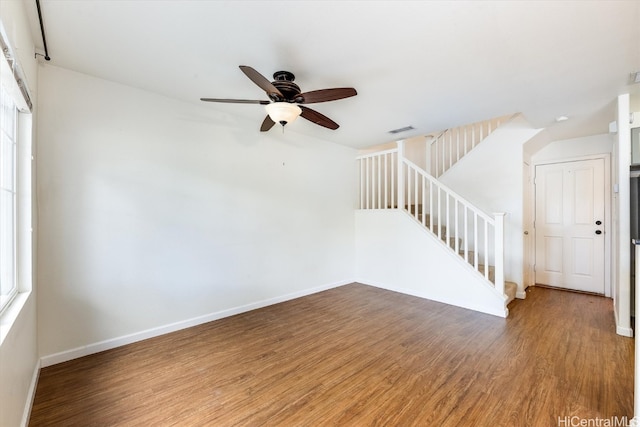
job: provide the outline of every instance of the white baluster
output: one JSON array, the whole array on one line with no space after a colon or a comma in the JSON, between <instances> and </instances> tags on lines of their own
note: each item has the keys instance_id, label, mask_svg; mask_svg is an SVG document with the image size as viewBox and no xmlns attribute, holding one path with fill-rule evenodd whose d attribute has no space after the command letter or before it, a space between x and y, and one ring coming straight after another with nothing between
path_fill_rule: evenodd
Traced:
<instances>
[{"instance_id":1,"label":"white baluster","mask_svg":"<svg viewBox=\"0 0 640 427\"><path fill-rule=\"evenodd\" d=\"M464 258L467 262L469 261L468 252L468 207L464 205Z\"/></svg>"},{"instance_id":2,"label":"white baluster","mask_svg":"<svg viewBox=\"0 0 640 427\"><path fill-rule=\"evenodd\" d=\"M405 205L404 196L405 198L404 189L404 175L403 171L404 155L404 140L399 140L397 143L398 150L397 151L397 190L398 208L403 209Z\"/></svg>"},{"instance_id":3,"label":"white baluster","mask_svg":"<svg viewBox=\"0 0 640 427\"><path fill-rule=\"evenodd\" d=\"M448 143L449 152L448 161L448 165L446 168L447 171L452 165L453 155L453 134L451 130L447 133L449 134Z\"/></svg>"},{"instance_id":4,"label":"white baluster","mask_svg":"<svg viewBox=\"0 0 640 427\"><path fill-rule=\"evenodd\" d=\"M406 203L406 208L408 212L411 212L411 206L412 202L411 197L412 193L411 182L412 182L411 177L411 173L413 169L408 165L406 167L407 174Z\"/></svg>"},{"instance_id":5,"label":"white baluster","mask_svg":"<svg viewBox=\"0 0 640 427\"><path fill-rule=\"evenodd\" d=\"M438 147L438 143L439 139L435 138L434 140L433 138L431 145L432 149L431 154L431 173L435 176L437 176L438 172L438 154L439 152Z\"/></svg>"},{"instance_id":6,"label":"white baluster","mask_svg":"<svg viewBox=\"0 0 640 427\"><path fill-rule=\"evenodd\" d=\"M474 214L474 222L473 226L474 240L474 264L473 262L474 268L478 271L479 269L479 255L478 250L479 246L478 235L478 215L475 211Z\"/></svg>"},{"instance_id":7,"label":"white baluster","mask_svg":"<svg viewBox=\"0 0 640 427\"><path fill-rule=\"evenodd\" d=\"M394 154L392 154L391 159L391 199L393 206L397 207L398 203L396 199L396 183L397 177L395 171L397 163L397 158L398 156L396 151L394 158Z\"/></svg>"},{"instance_id":8,"label":"white baluster","mask_svg":"<svg viewBox=\"0 0 640 427\"><path fill-rule=\"evenodd\" d=\"M429 174L433 173L432 172L432 168L431 157L432 156L431 149L431 141L433 140L433 136L425 136L424 145L425 155L424 159L425 171Z\"/></svg>"},{"instance_id":9,"label":"white baluster","mask_svg":"<svg viewBox=\"0 0 640 427\"><path fill-rule=\"evenodd\" d=\"M366 170L365 174L366 180L365 179L366 197L366 209L370 209L369 201L370 197L369 193L370 183L369 181L370 159L371 158L367 157L365 163Z\"/></svg>"},{"instance_id":10,"label":"white baluster","mask_svg":"<svg viewBox=\"0 0 640 427\"><path fill-rule=\"evenodd\" d=\"M486 219L484 219L484 274L486 279L489 280L489 238L488 223Z\"/></svg>"},{"instance_id":11,"label":"white baluster","mask_svg":"<svg viewBox=\"0 0 640 427\"><path fill-rule=\"evenodd\" d=\"M468 127L466 124L464 127L464 154L465 156L468 152L468 147L467 143L468 139Z\"/></svg>"},{"instance_id":12,"label":"white baluster","mask_svg":"<svg viewBox=\"0 0 640 427\"><path fill-rule=\"evenodd\" d=\"M433 183L430 179L429 184L429 212L431 216L430 225L430 229L432 233L434 230L434 225L436 217L437 216L433 213L435 212L433 205Z\"/></svg>"},{"instance_id":13,"label":"white baluster","mask_svg":"<svg viewBox=\"0 0 640 427\"><path fill-rule=\"evenodd\" d=\"M475 148L476 144L476 129L475 125L472 124L471 126L472 128L472 143L471 145L472 149Z\"/></svg>"},{"instance_id":14,"label":"white baluster","mask_svg":"<svg viewBox=\"0 0 640 427\"><path fill-rule=\"evenodd\" d=\"M388 200L388 173L389 175L388 166L388 153L385 153L384 156L384 209L386 209L389 207Z\"/></svg>"},{"instance_id":15,"label":"white baluster","mask_svg":"<svg viewBox=\"0 0 640 427\"><path fill-rule=\"evenodd\" d=\"M382 160L381 156L377 156L377 208L380 209L382 208L382 203L381 178L381 160Z\"/></svg>"},{"instance_id":16,"label":"white baluster","mask_svg":"<svg viewBox=\"0 0 640 427\"><path fill-rule=\"evenodd\" d=\"M440 175L441 175L445 172L446 164L446 130L442 137L441 149L442 153L442 161Z\"/></svg>"},{"instance_id":17,"label":"white baluster","mask_svg":"<svg viewBox=\"0 0 640 427\"><path fill-rule=\"evenodd\" d=\"M459 241L459 205L458 201L454 199L454 231L455 241L454 245L455 247L455 251L457 254L460 252Z\"/></svg>"},{"instance_id":18,"label":"white baluster","mask_svg":"<svg viewBox=\"0 0 640 427\"><path fill-rule=\"evenodd\" d=\"M449 194L445 193L446 201L446 227L445 240L446 244L450 247L451 232L450 221L450 198Z\"/></svg>"},{"instance_id":19,"label":"white baluster","mask_svg":"<svg viewBox=\"0 0 640 427\"><path fill-rule=\"evenodd\" d=\"M421 222L424 226L428 225L426 223L426 212L427 208L426 203L426 178L424 177L423 176L421 180L422 184L422 196L421 200L422 206L422 215Z\"/></svg>"},{"instance_id":20,"label":"white baluster","mask_svg":"<svg viewBox=\"0 0 640 427\"><path fill-rule=\"evenodd\" d=\"M441 190L439 186L437 188L438 195L437 193L438 222L438 226L437 231L438 238L442 238L442 207L441 194Z\"/></svg>"},{"instance_id":21,"label":"white baluster","mask_svg":"<svg viewBox=\"0 0 640 427\"><path fill-rule=\"evenodd\" d=\"M460 128L456 128L456 160L452 163L456 163L460 158Z\"/></svg>"},{"instance_id":22,"label":"white baluster","mask_svg":"<svg viewBox=\"0 0 640 427\"><path fill-rule=\"evenodd\" d=\"M418 220L418 172L415 168L414 171L414 205L415 213L414 215Z\"/></svg>"},{"instance_id":23,"label":"white baluster","mask_svg":"<svg viewBox=\"0 0 640 427\"><path fill-rule=\"evenodd\" d=\"M432 142L432 147L435 147L432 151L432 163L433 171L435 172L435 176L439 176L439 137Z\"/></svg>"},{"instance_id":24,"label":"white baluster","mask_svg":"<svg viewBox=\"0 0 640 427\"><path fill-rule=\"evenodd\" d=\"M494 238L495 250L494 254L495 272L495 288L502 294L504 294L504 223L505 213L495 213L494 216L495 220L494 231Z\"/></svg>"}]
</instances>

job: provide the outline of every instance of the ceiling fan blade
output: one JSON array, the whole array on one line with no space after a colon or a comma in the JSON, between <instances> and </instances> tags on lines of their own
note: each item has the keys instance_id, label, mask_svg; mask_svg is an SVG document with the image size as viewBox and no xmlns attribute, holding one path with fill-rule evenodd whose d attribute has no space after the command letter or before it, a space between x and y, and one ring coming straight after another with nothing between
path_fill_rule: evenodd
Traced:
<instances>
[{"instance_id":1,"label":"ceiling fan blade","mask_svg":"<svg viewBox=\"0 0 640 427\"><path fill-rule=\"evenodd\" d=\"M252 104L268 105L271 101L261 100L255 100L233 99L227 99L205 98L200 98L201 101L210 102L229 103Z\"/></svg>"},{"instance_id":2,"label":"ceiling fan blade","mask_svg":"<svg viewBox=\"0 0 640 427\"><path fill-rule=\"evenodd\" d=\"M252 81L266 92L271 99L275 96L280 98L284 98L283 94L267 79L254 69L249 66L245 66L241 65L239 67Z\"/></svg>"},{"instance_id":3,"label":"ceiling fan blade","mask_svg":"<svg viewBox=\"0 0 640 427\"><path fill-rule=\"evenodd\" d=\"M316 111L306 107L300 106L302 110L301 117L302 117L316 124L333 130L338 129L339 125L327 117Z\"/></svg>"},{"instance_id":4,"label":"ceiling fan blade","mask_svg":"<svg viewBox=\"0 0 640 427\"><path fill-rule=\"evenodd\" d=\"M342 99L350 97L357 95L356 89L352 88L335 88L333 89L326 89L307 92L300 95L304 100L303 104L317 103L330 101Z\"/></svg>"},{"instance_id":5,"label":"ceiling fan blade","mask_svg":"<svg viewBox=\"0 0 640 427\"><path fill-rule=\"evenodd\" d=\"M271 118L269 115L267 115L264 120L260 128L261 133L262 132L265 132L271 129L275 124L275 123Z\"/></svg>"}]
</instances>

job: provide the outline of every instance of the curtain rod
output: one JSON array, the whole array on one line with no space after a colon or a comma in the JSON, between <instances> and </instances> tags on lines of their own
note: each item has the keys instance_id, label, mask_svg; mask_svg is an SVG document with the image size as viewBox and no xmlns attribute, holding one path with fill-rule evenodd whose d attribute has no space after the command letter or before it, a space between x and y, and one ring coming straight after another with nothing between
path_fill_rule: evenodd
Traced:
<instances>
[{"instance_id":1,"label":"curtain rod","mask_svg":"<svg viewBox=\"0 0 640 427\"><path fill-rule=\"evenodd\" d=\"M50 55L49 57L45 34L43 20L41 10L40 1L36 0L37 9L39 20L39 21L44 48L45 53L44 58L46 61L50 61Z\"/></svg>"}]
</instances>

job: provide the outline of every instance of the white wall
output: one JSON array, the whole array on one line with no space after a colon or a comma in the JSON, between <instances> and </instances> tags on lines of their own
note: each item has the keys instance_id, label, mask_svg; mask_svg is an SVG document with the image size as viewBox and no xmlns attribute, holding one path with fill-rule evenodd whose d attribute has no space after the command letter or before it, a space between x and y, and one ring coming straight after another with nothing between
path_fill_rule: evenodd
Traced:
<instances>
[{"instance_id":1,"label":"white wall","mask_svg":"<svg viewBox=\"0 0 640 427\"><path fill-rule=\"evenodd\" d=\"M633 112L640 112L640 94L631 94L629 99L630 107L630 111Z\"/></svg>"},{"instance_id":2,"label":"white wall","mask_svg":"<svg viewBox=\"0 0 640 427\"><path fill-rule=\"evenodd\" d=\"M357 278L359 282L399 292L503 317L507 315L504 297L491 286L478 279L475 271L455 254L449 250L422 226L412 219L406 212L399 210L360 210L355 212L356 222L356 252Z\"/></svg>"},{"instance_id":3,"label":"white wall","mask_svg":"<svg viewBox=\"0 0 640 427\"><path fill-rule=\"evenodd\" d=\"M284 131L258 132L262 116L258 111L254 122L241 122L210 104L187 104L46 64L40 72L38 195L40 200L39 271L39 344L45 365L236 312L350 282L354 276L355 150L296 135L294 126Z\"/></svg>"},{"instance_id":4,"label":"white wall","mask_svg":"<svg viewBox=\"0 0 640 427\"><path fill-rule=\"evenodd\" d=\"M26 422L39 366L36 331L36 306L35 289L32 285L31 257L20 256L18 284L21 293L16 302L0 316L0 426L17 426ZM34 57L34 49L24 2L19 0L1 0L0 5L0 19L21 69L35 105L37 98L37 63ZM19 250L30 256L31 246L29 240L30 236L24 234L22 229L30 230L32 224L19 224L19 239L28 239L19 241ZM19 156L30 155L31 141L22 139L24 132L19 143ZM19 198L20 209L30 207L32 201ZM30 188L20 187L24 197L30 195ZM22 124L31 127L32 119L21 119ZM19 174L26 173L24 169Z\"/></svg>"},{"instance_id":5,"label":"white wall","mask_svg":"<svg viewBox=\"0 0 640 427\"><path fill-rule=\"evenodd\" d=\"M616 263L612 274L613 278L614 313L616 318L617 328L617 333L626 336L633 336L633 331L631 326L630 297L630 235L630 180L631 148L629 119L630 105L630 97L628 93L618 96L617 109L617 126L618 132L615 138L614 175L613 185L617 185L618 192L614 194L613 232L615 237L613 247L614 259Z\"/></svg>"},{"instance_id":6,"label":"white wall","mask_svg":"<svg viewBox=\"0 0 640 427\"><path fill-rule=\"evenodd\" d=\"M540 131L532 128L523 117L519 116L510 122L500 127L439 178L443 183L489 214L503 212L507 214L505 218L505 280L517 283L519 291L523 291L523 166L523 145Z\"/></svg>"},{"instance_id":7,"label":"white wall","mask_svg":"<svg viewBox=\"0 0 640 427\"><path fill-rule=\"evenodd\" d=\"M532 161L535 163L550 161L561 161L567 159L575 158L597 154L611 154L613 149L613 137L607 134L596 135L565 140L553 141L536 153L532 155Z\"/></svg>"}]
</instances>

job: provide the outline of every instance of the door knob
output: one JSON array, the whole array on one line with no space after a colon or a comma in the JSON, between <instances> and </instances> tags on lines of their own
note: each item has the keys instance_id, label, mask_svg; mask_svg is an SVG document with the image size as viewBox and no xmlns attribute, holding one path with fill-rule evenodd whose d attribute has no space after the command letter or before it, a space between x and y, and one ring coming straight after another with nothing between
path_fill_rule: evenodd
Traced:
<instances>
[{"instance_id":1,"label":"door knob","mask_svg":"<svg viewBox=\"0 0 640 427\"><path fill-rule=\"evenodd\" d=\"M602 234L602 231L600 230L597 230L596 229L595 234L599 235Z\"/></svg>"},{"instance_id":2,"label":"door knob","mask_svg":"<svg viewBox=\"0 0 640 427\"><path fill-rule=\"evenodd\" d=\"M601 225L602 223L602 221L598 220L594 223L597 225Z\"/></svg>"},{"instance_id":3,"label":"door knob","mask_svg":"<svg viewBox=\"0 0 640 427\"><path fill-rule=\"evenodd\" d=\"M524 234L527 235L530 233L528 231L524 231Z\"/></svg>"}]
</instances>

